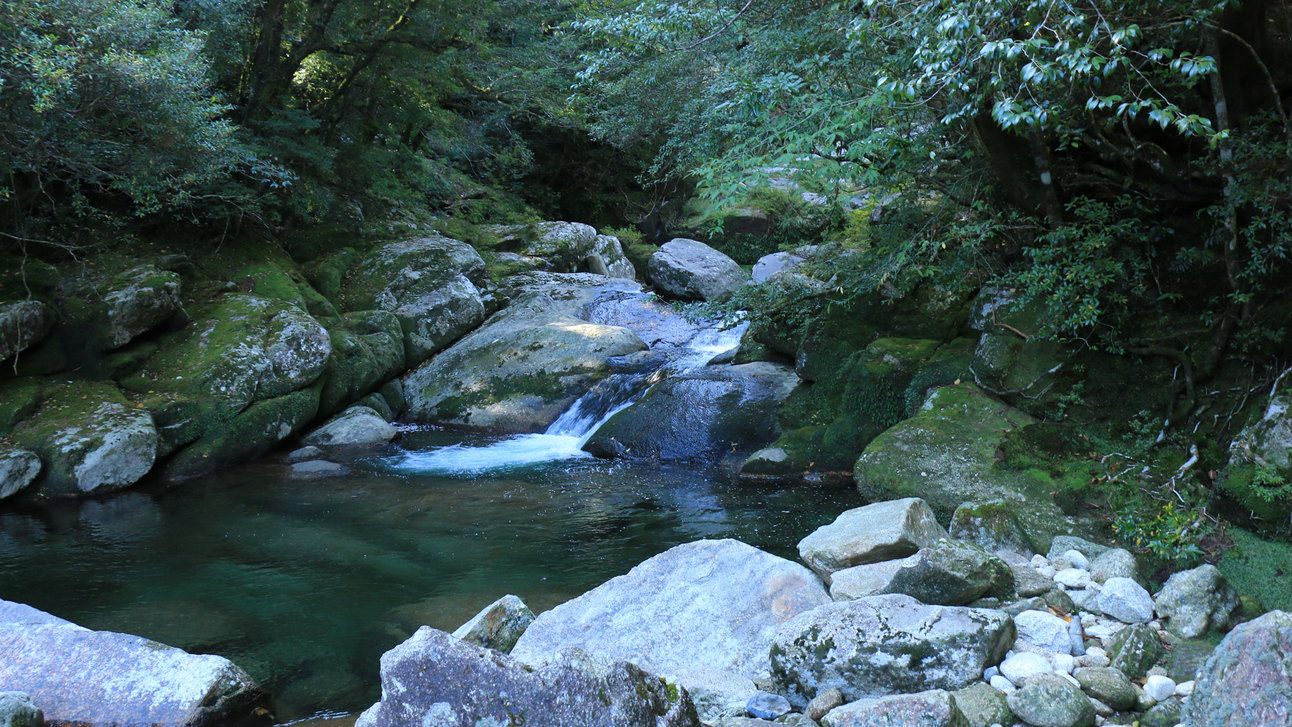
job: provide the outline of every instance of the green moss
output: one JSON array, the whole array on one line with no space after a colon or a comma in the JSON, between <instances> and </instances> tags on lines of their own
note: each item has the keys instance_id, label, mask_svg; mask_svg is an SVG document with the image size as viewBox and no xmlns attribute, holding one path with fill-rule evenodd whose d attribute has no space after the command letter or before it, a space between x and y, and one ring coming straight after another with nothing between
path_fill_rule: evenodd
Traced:
<instances>
[{"instance_id":1,"label":"green moss","mask_svg":"<svg viewBox=\"0 0 1292 727\"><path fill-rule=\"evenodd\" d=\"M316 290L335 305L340 306L342 302L342 288L346 273L362 258L362 253L354 248L345 247L310 263L303 268L303 274Z\"/></svg>"},{"instance_id":2,"label":"green moss","mask_svg":"<svg viewBox=\"0 0 1292 727\"><path fill-rule=\"evenodd\" d=\"M233 281L243 291L284 302L318 316L335 316L336 311L332 303L309 284L300 270L293 265L276 261L249 265L241 268L231 276Z\"/></svg>"},{"instance_id":3,"label":"green moss","mask_svg":"<svg viewBox=\"0 0 1292 727\"><path fill-rule=\"evenodd\" d=\"M33 378L19 378L0 384L0 436L8 435L17 424L35 412L43 400L45 384L44 380Z\"/></svg>"},{"instance_id":4,"label":"green moss","mask_svg":"<svg viewBox=\"0 0 1292 727\"><path fill-rule=\"evenodd\" d=\"M1224 552L1217 566L1230 582L1246 600L1257 599L1265 609L1292 611L1292 581L1288 578L1292 569L1292 545L1283 539L1263 538L1250 531L1230 526L1225 533L1232 539L1234 546Z\"/></svg>"}]
</instances>

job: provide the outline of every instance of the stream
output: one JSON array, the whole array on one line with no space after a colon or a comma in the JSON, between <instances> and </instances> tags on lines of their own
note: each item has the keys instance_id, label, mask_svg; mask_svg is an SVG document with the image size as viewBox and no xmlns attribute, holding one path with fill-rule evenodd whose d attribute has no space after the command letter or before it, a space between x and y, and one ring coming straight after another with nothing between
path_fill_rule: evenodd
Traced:
<instances>
[{"instance_id":1,"label":"stream","mask_svg":"<svg viewBox=\"0 0 1292 727\"><path fill-rule=\"evenodd\" d=\"M294 480L281 456L272 456L166 491L133 490L110 498L0 514L0 593L90 628L134 633L195 652L221 654L241 666L274 695L282 722L361 711L379 698L378 658L424 624L451 631L500 596L514 592L538 612L567 600L677 544L704 538L735 538L785 557L796 558L796 541L861 500L853 489L781 488L737 483L717 468L596 460L579 449L596 428L660 377L701 365L731 346L740 332L703 330L674 350L660 371L610 377L579 401L544 433L498 437L407 426L393 445L328 455L352 470L345 476Z\"/></svg>"}]
</instances>

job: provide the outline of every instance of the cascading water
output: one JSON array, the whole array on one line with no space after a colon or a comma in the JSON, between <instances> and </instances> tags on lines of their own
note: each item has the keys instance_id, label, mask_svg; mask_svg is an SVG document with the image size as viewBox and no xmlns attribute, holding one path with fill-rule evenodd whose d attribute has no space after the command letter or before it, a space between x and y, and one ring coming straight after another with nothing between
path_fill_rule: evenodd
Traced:
<instances>
[{"instance_id":1,"label":"cascading water","mask_svg":"<svg viewBox=\"0 0 1292 727\"><path fill-rule=\"evenodd\" d=\"M459 444L421 452L405 452L387 461L389 468L408 472L466 475L558 461L590 457L582 448L601 426L618 412L628 407L656 381L706 365L716 356L736 346L748 324L742 324L725 330L715 326L700 329L682 346L661 346L667 361L655 372L612 375L581 397L542 433L512 436L482 445Z\"/></svg>"}]
</instances>

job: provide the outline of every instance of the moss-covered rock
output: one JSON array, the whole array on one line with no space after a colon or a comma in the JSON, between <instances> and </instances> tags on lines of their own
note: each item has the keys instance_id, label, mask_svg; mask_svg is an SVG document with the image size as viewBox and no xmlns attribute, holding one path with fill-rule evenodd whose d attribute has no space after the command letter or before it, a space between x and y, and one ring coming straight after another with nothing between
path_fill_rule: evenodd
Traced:
<instances>
[{"instance_id":1,"label":"moss-covered rock","mask_svg":"<svg viewBox=\"0 0 1292 727\"><path fill-rule=\"evenodd\" d=\"M231 419L212 428L196 441L177 452L161 469L162 476L168 481L177 482L208 474L267 453L278 443L302 429L318 413L319 387L312 387L253 404Z\"/></svg>"},{"instance_id":2,"label":"moss-covered rock","mask_svg":"<svg viewBox=\"0 0 1292 727\"><path fill-rule=\"evenodd\" d=\"M179 311L182 282L179 274L146 263L117 273L64 281L61 287L64 324L74 337L96 350L108 350L120 348L138 336L165 322Z\"/></svg>"},{"instance_id":3,"label":"moss-covered rock","mask_svg":"<svg viewBox=\"0 0 1292 727\"><path fill-rule=\"evenodd\" d=\"M1034 393L1041 390L1069 357L1062 343L1040 338L1042 310L1040 304L1022 304L1013 290L990 288L983 290L973 304L970 326L982 332L974 355L974 371L982 385L1002 393Z\"/></svg>"},{"instance_id":4,"label":"moss-covered rock","mask_svg":"<svg viewBox=\"0 0 1292 727\"><path fill-rule=\"evenodd\" d=\"M12 356L27 349L45 337L53 326L54 318L47 307L40 300L23 300L0 303L0 361L8 359Z\"/></svg>"},{"instance_id":5,"label":"moss-covered rock","mask_svg":"<svg viewBox=\"0 0 1292 727\"><path fill-rule=\"evenodd\" d=\"M405 364L404 332L398 319L389 311L374 310L342 314L339 318L326 321L331 339L332 353L321 379L324 383L320 403L320 412L326 415L336 412L402 372Z\"/></svg>"},{"instance_id":6,"label":"moss-covered rock","mask_svg":"<svg viewBox=\"0 0 1292 727\"><path fill-rule=\"evenodd\" d=\"M1161 646L1157 633L1150 627L1144 624L1133 624L1116 633L1108 644L1108 653L1112 667L1133 678L1144 677L1149 669L1156 665L1162 654Z\"/></svg>"},{"instance_id":7,"label":"moss-covered rock","mask_svg":"<svg viewBox=\"0 0 1292 727\"><path fill-rule=\"evenodd\" d=\"M162 435L162 452L169 452L214 432L253 403L279 397L313 383L326 368L331 352L331 339L326 329L303 310L280 301L244 294L227 294L194 311L194 321L183 330L165 336L158 351L136 373L121 382L126 389L137 393L155 418Z\"/></svg>"},{"instance_id":8,"label":"moss-covered rock","mask_svg":"<svg viewBox=\"0 0 1292 727\"><path fill-rule=\"evenodd\" d=\"M263 297L281 301L290 304L315 316L327 317L337 315L337 310L331 301L310 285L302 271L298 267L276 260L269 262L255 263L242 267L231 275L231 279L241 290Z\"/></svg>"},{"instance_id":9,"label":"moss-covered rock","mask_svg":"<svg viewBox=\"0 0 1292 727\"><path fill-rule=\"evenodd\" d=\"M10 438L22 447L38 453L44 465L44 473L37 485L37 495L43 498L65 498L104 493L133 485L151 469L157 453L158 435L148 411L132 403L113 384L98 382L67 382L49 388L39 410L14 428Z\"/></svg>"},{"instance_id":10,"label":"moss-covered rock","mask_svg":"<svg viewBox=\"0 0 1292 727\"><path fill-rule=\"evenodd\" d=\"M1246 601L1258 603L1265 609L1292 611L1292 589L1287 588L1287 569L1292 560L1292 544L1281 538L1270 537L1263 538L1253 532L1235 527L1229 527L1225 532L1233 542L1233 547L1224 552L1217 566L1220 571Z\"/></svg>"},{"instance_id":11,"label":"moss-covered rock","mask_svg":"<svg viewBox=\"0 0 1292 727\"><path fill-rule=\"evenodd\" d=\"M915 416L892 427L872 441L856 462L854 474L859 490L871 500L918 496L924 498L941 518L949 518L960 504L967 501L1001 499L1015 505L1021 523L1034 537L1044 541L1061 532L1070 531L1075 524L1053 503L1054 482L1042 473L1010 471L996 466L996 455L1005 434L1035 421L1032 417L990 397L969 384L939 388Z\"/></svg>"},{"instance_id":12,"label":"moss-covered rock","mask_svg":"<svg viewBox=\"0 0 1292 727\"><path fill-rule=\"evenodd\" d=\"M35 412L43 399L46 382L42 379L23 377L0 383L0 437L8 435L15 425Z\"/></svg>"}]
</instances>

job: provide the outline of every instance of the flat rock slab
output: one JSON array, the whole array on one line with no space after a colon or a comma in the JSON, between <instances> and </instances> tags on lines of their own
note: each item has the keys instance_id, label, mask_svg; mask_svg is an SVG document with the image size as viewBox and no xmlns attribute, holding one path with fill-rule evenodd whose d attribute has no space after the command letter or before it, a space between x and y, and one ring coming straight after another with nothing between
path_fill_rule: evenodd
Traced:
<instances>
[{"instance_id":1,"label":"flat rock slab","mask_svg":"<svg viewBox=\"0 0 1292 727\"><path fill-rule=\"evenodd\" d=\"M832 603L795 617L779 628L771 648L771 665L776 689L800 707L825 689L836 688L849 700L936 689L958 689L980 679L985 668L999 663L1015 640L1013 620L1001 611L960 607L929 606L904 595L891 594Z\"/></svg>"},{"instance_id":2,"label":"flat rock slab","mask_svg":"<svg viewBox=\"0 0 1292 727\"><path fill-rule=\"evenodd\" d=\"M904 498L875 503L846 511L838 516L835 521L818 529L799 542L798 549L802 560L829 581L832 572L855 566L905 557L948 536L928 506L921 498Z\"/></svg>"},{"instance_id":3,"label":"flat rock slab","mask_svg":"<svg viewBox=\"0 0 1292 727\"><path fill-rule=\"evenodd\" d=\"M556 655L552 662L534 670L504 654L486 649L424 626L406 641L381 657L382 699L360 717L355 727L477 727L515 725L530 727L581 727L585 725L612 725L616 727L701 727L692 702L684 689L671 688L662 680L625 661L604 665L575 648Z\"/></svg>"},{"instance_id":4,"label":"flat rock slab","mask_svg":"<svg viewBox=\"0 0 1292 727\"><path fill-rule=\"evenodd\" d=\"M769 674L768 650L778 627L798 614L831 601L817 578L802 566L734 540L705 540L677 546L636 566L633 570L538 616L518 641L511 654L525 663L539 664L555 658L561 648L576 646L601 659L630 661L649 671L678 680L682 685L720 692L730 691L733 674L748 680Z\"/></svg>"},{"instance_id":5,"label":"flat rock slab","mask_svg":"<svg viewBox=\"0 0 1292 727\"><path fill-rule=\"evenodd\" d=\"M133 635L89 630L22 604L0 601L0 682L7 689L25 692L44 712L46 720L51 724L70 723L90 727L114 725L200 725L230 722L247 715L267 697L245 672L223 657L192 654Z\"/></svg>"}]
</instances>

